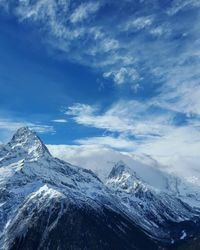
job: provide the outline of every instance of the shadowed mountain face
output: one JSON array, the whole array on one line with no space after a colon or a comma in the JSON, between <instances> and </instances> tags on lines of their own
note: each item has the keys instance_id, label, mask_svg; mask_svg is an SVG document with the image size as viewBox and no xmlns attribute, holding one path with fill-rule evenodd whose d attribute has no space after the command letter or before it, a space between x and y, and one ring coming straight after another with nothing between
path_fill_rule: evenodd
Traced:
<instances>
[{"instance_id":1,"label":"shadowed mountain face","mask_svg":"<svg viewBox=\"0 0 200 250\"><path fill-rule=\"evenodd\" d=\"M121 162L114 166L105 184L91 171L70 164L53 157L45 146L35 133L27 128L20 128L8 144L0 147L0 250L48 250L83 249L144 250L171 249L175 244L179 245L180 241L195 236L199 231L199 216L198 211L194 210L179 199L154 189L141 180L134 172Z\"/></svg>"},{"instance_id":2,"label":"shadowed mountain face","mask_svg":"<svg viewBox=\"0 0 200 250\"><path fill-rule=\"evenodd\" d=\"M196 238L192 239L187 242L185 242L179 245L178 247L172 248L172 250L199 250L200 248L200 236L197 236L199 237L194 237Z\"/></svg>"},{"instance_id":3,"label":"shadowed mountain face","mask_svg":"<svg viewBox=\"0 0 200 250\"><path fill-rule=\"evenodd\" d=\"M50 215L48 206L38 213L36 213L37 209L31 219L32 226L28 228L25 236L16 236L11 242L10 249L33 249L103 249L157 249L153 242L147 239L143 233L137 228L134 225L130 220L122 215L104 207L100 213L91 207L84 204L80 207L75 204L71 203L67 200L60 202L52 200L53 208ZM20 223L24 223L24 214L27 210L22 212L23 219L15 222L10 230L10 234L16 235L16 230L20 225Z\"/></svg>"},{"instance_id":4,"label":"shadowed mountain face","mask_svg":"<svg viewBox=\"0 0 200 250\"><path fill-rule=\"evenodd\" d=\"M26 128L22 128L17 131L10 143L1 147L0 172L0 215L1 219L0 224L0 247L2 250L9 249L31 250L40 249L143 249L157 249L156 243L125 214L123 206L107 187L90 171L76 167L52 157L35 133Z\"/></svg>"}]
</instances>

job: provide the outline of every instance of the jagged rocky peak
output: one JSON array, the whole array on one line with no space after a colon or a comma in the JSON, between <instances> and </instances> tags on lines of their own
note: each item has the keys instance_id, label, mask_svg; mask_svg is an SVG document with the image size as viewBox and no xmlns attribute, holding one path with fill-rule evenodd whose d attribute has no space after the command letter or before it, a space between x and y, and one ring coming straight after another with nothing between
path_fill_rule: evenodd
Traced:
<instances>
[{"instance_id":1,"label":"jagged rocky peak","mask_svg":"<svg viewBox=\"0 0 200 250\"><path fill-rule=\"evenodd\" d=\"M122 173L125 169L125 163L122 161L118 161L114 166L111 171L108 177L108 178L112 178L122 174Z\"/></svg>"},{"instance_id":2,"label":"jagged rocky peak","mask_svg":"<svg viewBox=\"0 0 200 250\"><path fill-rule=\"evenodd\" d=\"M114 166L109 175L106 183L108 187L112 188L116 189L115 188L119 189L120 188L127 191L127 192L134 191L140 186L141 186L141 181L137 176L134 170L132 169L128 166L122 161L118 161Z\"/></svg>"},{"instance_id":3,"label":"jagged rocky peak","mask_svg":"<svg viewBox=\"0 0 200 250\"><path fill-rule=\"evenodd\" d=\"M40 140L34 131L33 131L28 127L23 127L19 128L13 136L11 140L11 144L22 144L26 143L31 140L31 141L35 141L36 142L40 141Z\"/></svg>"},{"instance_id":4,"label":"jagged rocky peak","mask_svg":"<svg viewBox=\"0 0 200 250\"><path fill-rule=\"evenodd\" d=\"M109 179L121 176L124 172L129 172L129 168L122 160L120 161L119 161L115 164L110 173L108 177L108 179Z\"/></svg>"},{"instance_id":5,"label":"jagged rocky peak","mask_svg":"<svg viewBox=\"0 0 200 250\"><path fill-rule=\"evenodd\" d=\"M37 157L46 155L50 155L50 154L47 148L42 142L41 140L34 131L27 127L21 127L23 128L19 128L12 138L8 145L12 150L19 151L24 151L30 155L33 156Z\"/></svg>"}]
</instances>

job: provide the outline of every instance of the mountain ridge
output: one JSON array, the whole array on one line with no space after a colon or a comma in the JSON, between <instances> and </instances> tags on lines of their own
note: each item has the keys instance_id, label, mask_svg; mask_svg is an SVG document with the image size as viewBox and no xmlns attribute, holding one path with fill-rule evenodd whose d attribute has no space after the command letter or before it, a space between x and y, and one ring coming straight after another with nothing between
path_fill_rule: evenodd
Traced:
<instances>
[{"instance_id":1,"label":"mountain ridge","mask_svg":"<svg viewBox=\"0 0 200 250\"><path fill-rule=\"evenodd\" d=\"M8 249L56 249L59 247L62 249L70 248L75 249L91 249L92 245L96 245L97 249L111 249L119 245L125 249L145 249L146 245L150 245L152 249L156 249L156 245L123 211L123 207L118 200L100 180L95 174L88 170L74 166L52 157L35 133L26 128L21 128L14 136L10 143L7 144L1 152L0 171L0 191L1 195L0 204L0 217L4 219L0 222L0 242L3 250ZM141 238L141 241L136 241L137 237ZM68 240L63 240L66 236ZM112 238L111 243L108 238ZM64 226L66 222L68 226Z\"/></svg>"},{"instance_id":2,"label":"mountain ridge","mask_svg":"<svg viewBox=\"0 0 200 250\"><path fill-rule=\"evenodd\" d=\"M199 230L199 214L188 205L177 198L153 188L140 177L121 160L113 168L104 184L92 171L75 166L53 157L37 135L26 127L19 129L8 144L1 147L0 152L0 219L0 240L1 250L25 250L46 249L83 249L97 249L124 249L147 250L155 250L160 248L167 249L175 244L194 236Z\"/></svg>"},{"instance_id":3,"label":"mountain ridge","mask_svg":"<svg viewBox=\"0 0 200 250\"><path fill-rule=\"evenodd\" d=\"M134 171L121 161L116 164L108 177L107 186L116 194L132 216L134 221L150 233L152 237L165 241L172 242L182 240L182 231L184 231L184 227L186 227L185 232L187 232L185 238L192 236L195 230L199 231L199 219L200 211L192 208L178 197L172 195L154 188L138 177ZM186 225L185 221L189 221L188 226Z\"/></svg>"}]
</instances>

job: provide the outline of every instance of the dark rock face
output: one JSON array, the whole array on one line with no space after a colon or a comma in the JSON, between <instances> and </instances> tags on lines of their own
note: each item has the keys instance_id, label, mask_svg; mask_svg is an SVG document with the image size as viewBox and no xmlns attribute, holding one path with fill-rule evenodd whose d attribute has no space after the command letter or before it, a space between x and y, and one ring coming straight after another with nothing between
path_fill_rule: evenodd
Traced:
<instances>
[{"instance_id":1,"label":"dark rock face","mask_svg":"<svg viewBox=\"0 0 200 250\"><path fill-rule=\"evenodd\" d=\"M67 249L80 250L85 249L118 250L147 250L145 249L152 250L157 249L156 244L151 240L141 231L125 216L102 206L102 211L97 211L91 207L84 205L78 208L76 204L70 203L66 200L58 202L59 201L52 200L52 204L48 207L47 207L38 214L37 207L28 225L24 224L26 220L26 216L29 216L28 211L22 210L21 215L18 220L13 223L9 233L16 236L9 244L9 250L33 250L40 249L44 250L49 249L55 250L60 249L62 250ZM21 224L25 225L22 231L26 228L25 233L17 236L17 231Z\"/></svg>"},{"instance_id":2,"label":"dark rock face","mask_svg":"<svg viewBox=\"0 0 200 250\"><path fill-rule=\"evenodd\" d=\"M197 236L188 240L182 241L180 244L180 242L169 248L169 250L199 250L200 248L200 235Z\"/></svg>"}]
</instances>

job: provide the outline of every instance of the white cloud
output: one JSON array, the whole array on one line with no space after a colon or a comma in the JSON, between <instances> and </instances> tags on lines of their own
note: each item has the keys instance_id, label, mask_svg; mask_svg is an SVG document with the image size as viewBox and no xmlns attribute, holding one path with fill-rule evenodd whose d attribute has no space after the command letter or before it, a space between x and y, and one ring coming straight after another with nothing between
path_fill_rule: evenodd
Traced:
<instances>
[{"instance_id":1,"label":"white cloud","mask_svg":"<svg viewBox=\"0 0 200 250\"><path fill-rule=\"evenodd\" d=\"M88 116L92 115L95 111L96 109L93 107L89 105L77 103L72 106L67 108L67 112L66 110L65 114L75 116L81 116L82 114L86 116Z\"/></svg>"},{"instance_id":2,"label":"white cloud","mask_svg":"<svg viewBox=\"0 0 200 250\"><path fill-rule=\"evenodd\" d=\"M155 26L150 29L149 28L149 33L154 36L156 37L167 36L169 37L170 36L172 31L170 27L168 26L170 25L164 24L156 26Z\"/></svg>"},{"instance_id":3,"label":"white cloud","mask_svg":"<svg viewBox=\"0 0 200 250\"><path fill-rule=\"evenodd\" d=\"M77 7L74 11L70 16L70 20L73 24L74 23L80 22L86 19L91 15L95 13L99 10L100 6L101 5L97 2L90 2L86 3L83 3Z\"/></svg>"},{"instance_id":4,"label":"white cloud","mask_svg":"<svg viewBox=\"0 0 200 250\"><path fill-rule=\"evenodd\" d=\"M96 56L104 54L104 53L113 52L120 48L120 43L115 39L107 37L105 37L105 34L97 32L97 34L92 28L91 33L93 33L95 41L94 42L90 47L86 49L88 55L95 57ZM96 66L97 66L98 63L100 68L103 64L109 65L109 60L106 62L100 61L99 63L95 62ZM110 58L110 62L112 65L114 60L115 61L117 60L115 58ZM98 44L98 46L96 46L96 41ZM101 63L101 66L100 65Z\"/></svg>"},{"instance_id":5,"label":"white cloud","mask_svg":"<svg viewBox=\"0 0 200 250\"><path fill-rule=\"evenodd\" d=\"M110 78L113 79L114 82L119 85L126 83L130 83L134 85L135 84L139 81L139 77L140 79L138 72L133 68L127 67L123 67L118 70L110 71L111 72L106 72L102 75L106 78Z\"/></svg>"},{"instance_id":6,"label":"white cloud","mask_svg":"<svg viewBox=\"0 0 200 250\"><path fill-rule=\"evenodd\" d=\"M111 112L106 114L100 115L95 115L95 112L99 110L87 105L83 105L79 104L71 107L69 107L69 109L66 114L75 116L72 118L78 123L84 125L98 128L102 129L106 129L110 131L127 131L131 129L132 128L128 123L128 121L124 121L120 119L117 115L113 115Z\"/></svg>"},{"instance_id":7,"label":"white cloud","mask_svg":"<svg viewBox=\"0 0 200 250\"><path fill-rule=\"evenodd\" d=\"M79 146L71 145L47 145L47 146L50 151L52 155L56 157L71 163L75 165L89 169L92 169L101 179L105 179L107 177L111 170L113 166L115 161L118 161L127 158L126 155L122 154L111 149L110 149L96 145L83 145Z\"/></svg>"},{"instance_id":8,"label":"white cloud","mask_svg":"<svg viewBox=\"0 0 200 250\"><path fill-rule=\"evenodd\" d=\"M96 146L100 145L101 146L113 148L128 151L126 150L132 151L130 150L134 150L137 145L133 140L129 140L128 138L118 137L106 136L103 136L99 137L95 137L80 139L74 141L77 143L83 145L91 145Z\"/></svg>"},{"instance_id":9,"label":"white cloud","mask_svg":"<svg viewBox=\"0 0 200 250\"><path fill-rule=\"evenodd\" d=\"M170 131L171 132L161 137L156 140L150 140L145 143L140 145L137 150L138 152L140 151L144 153L148 153L154 157L161 159L162 159L163 156L163 160L167 157L172 157L172 158L176 156L189 157L198 156L199 152L200 144L200 129L196 129L195 127L191 126L185 126L181 127L177 127Z\"/></svg>"},{"instance_id":10,"label":"white cloud","mask_svg":"<svg viewBox=\"0 0 200 250\"><path fill-rule=\"evenodd\" d=\"M162 166L160 165L154 160L150 157L145 155L137 155L116 151L110 148L103 147L98 145L83 145L79 146L71 145L46 145L52 154L54 156L64 160L78 166L90 169L98 175L100 179L105 180L108 176L115 163L119 161L123 161L125 163L130 167L136 172L138 176L142 177L146 182L153 185L153 186L161 188L165 186L165 181L161 172Z\"/></svg>"},{"instance_id":11,"label":"white cloud","mask_svg":"<svg viewBox=\"0 0 200 250\"><path fill-rule=\"evenodd\" d=\"M42 21L46 19L50 20L50 25L54 24L55 26L58 21L58 19L56 22L58 10L59 11L62 7L62 12L63 12L67 13L69 5L69 1L65 0L57 0L59 1L51 0L43 0L33 1L35 2L23 0L18 2L16 5L15 13L20 19L22 21L26 19L28 20L30 19L34 21L38 21L38 20Z\"/></svg>"},{"instance_id":12,"label":"white cloud","mask_svg":"<svg viewBox=\"0 0 200 250\"><path fill-rule=\"evenodd\" d=\"M198 61L189 65L188 64L184 65L189 57L187 53L182 55L182 57L178 58L179 64L173 66L173 69L169 64L169 70L165 74L165 83L161 89L161 94L156 97L155 100L156 105L159 105L165 108L179 112L187 114L193 114L200 115L200 82L199 80L200 76L198 69L200 65L199 59ZM191 55L192 57L192 50Z\"/></svg>"},{"instance_id":13,"label":"white cloud","mask_svg":"<svg viewBox=\"0 0 200 250\"><path fill-rule=\"evenodd\" d=\"M178 12L189 7L190 8L196 7L200 7L200 3L199 0L174 0L173 3L173 5L168 9L167 13L170 15L174 15Z\"/></svg>"},{"instance_id":14,"label":"white cloud","mask_svg":"<svg viewBox=\"0 0 200 250\"><path fill-rule=\"evenodd\" d=\"M148 27L152 25L154 18L151 16L143 16L136 18L132 18L132 19L127 21L125 25L122 26L122 29L126 31L130 31L130 30L134 31L135 29L135 31L143 29Z\"/></svg>"},{"instance_id":15,"label":"white cloud","mask_svg":"<svg viewBox=\"0 0 200 250\"><path fill-rule=\"evenodd\" d=\"M122 150L128 152L134 152L137 154L146 154L150 155L162 163L168 165L172 164L174 160L181 159L199 159L200 139L200 125L199 120L191 123L185 126L178 127L169 124L164 125L162 119L166 119L164 117L160 119L161 123L157 123L157 118L150 125L143 121L135 121L135 126L133 123L130 134L127 134L128 130L125 128L123 131L120 126L120 128L112 126L112 118L110 121L111 126L106 128L109 130L114 130L119 132L120 136L117 137L113 135L87 138L83 138L75 141L77 143L84 145L98 146L113 148ZM132 129L138 139L139 140L131 139L129 136L132 132ZM157 135L159 132L159 136L150 136L150 134L154 134L153 132L153 128L157 128ZM93 126L94 126L100 123L98 120L96 124L94 122ZM135 127L140 128L137 130L132 128ZM123 116L120 117L123 123ZM153 116L151 120L154 120ZM143 122L144 126L141 126Z\"/></svg>"},{"instance_id":16,"label":"white cloud","mask_svg":"<svg viewBox=\"0 0 200 250\"><path fill-rule=\"evenodd\" d=\"M172 125L171 122L173 117L169 114L157 114L156 116L147 111L151 107L151 103L143 103L136 101L122 101L112 105L107 111L101 113L99 109L88 105L82 104L76 104L68 108L67 115L71 115L74 120L79 124L80 124L106 130L111 132L115 132L128 134L133 135L137 137L142 139L142 137L160 136L171 130Z\"/></svg>"},{"instance_id":17,"label":"white cloud","mask_svg":"<svg viewBox=\"0 0 200 250\"><path fill-rule=\"evenodd\" d=\"M52 122L59 123L67 123L67 120L65 119L55 119L53 120L52 121Z\"/></svg>"},{"instance_id":18,"label":"white cloud","mask_svg":"<svg viewBox=\"0 0 200 250\"><path fill-rule=\"evenodd\" d=\"M140 154L142 153L151 155L155 159L161 163L166 166L166 171L170 173L174 173L180 177L186 178L189 182L193 181L193 177L196 177L199 183L200 175L200 164L199 166L200 158L199 154L200 144L200 130L194 127L190 126L186 127L177 128L173 130L168 134L156 140L148 141L142 144L136 149L135 153Z\"/></svg>"},{"instance_id":19,"label":"white cloud","mask_svg":"<svg viewBox=\"0 0 200 250\"><path fill-rule=\"evenodd\" d=\"M54 133L55 131L53 127L53 126L46 125L42 124L33 123L25 121L16 121L9 119L4 119L0 118L0 129L1 135L0 140L4 142L8 140L17 129L21 127L27 126L31 128L35 131L39 133Z\"/></svg>"},{"instance_id":20,"label":"white cloud","mask_svg":"<svg viewBox=\"0 0 200 250\"><path fill-rule=\"evenodd\" d=\"M151 175L157 176L156 179L162 185L163 180L160 177L159 171L161 170L168 173L174 174L194 184L199 185L200 173L200 168L199 164L200 158L199 154L200 142L200 131L195 129L194 127L184 127L180 128L175 128L164 136L146 140L142 143L138 141L132 141L127 138L119 138L108 136L97 137L80 140L81 146L69 145L47 145L53 155L76 165L93 170L102 179L106 178L114 165L117 161L122 160L136 171L140 175L148 181L152 180ZM152 165L155 169L149 169ZM112 148L118 149L116 151L112 149Z\"/></svg>"},{"instance_id":21,"label":"white cloud","mask_svg":"<svg viewBox=\"0 0 200 250\"><path fill-rule=\"evenodd\" d=\"M184 157L182 158L178 156L171 159L169 156L170 161L164 162L165 166L148 155L134 152L132 153L126 153L114 150L110 148L103 147L98 145L83 145L79 146L71 145L47 145L48 149L49 149L53 156L57 157L73 164L85 168L90 169L96 173L101 180L105 181L109 174L115 163L122 161L135 171L138 177L142 179L147 183L161 190L168 190L168 180L172 181L172 178L168 179L169 173L176 176L183 177L182 181L187 181L187 188L190 187L193 189L189 189L189 194L193 193L194 183L195 185L195 191L199 184L200 174L199 163L200 157L190 157L192 158ZM185 185L183 191L184 194L188 192ZM177 189L176 183L174 183L174 189ZM173 185L173 182L170 184Z\"/></svg>"},{"instance_id":22,"label":"white cloud","mask_svg":"<svg viewBox=\"0 0 200 250\"><path fill-rule=\"evenodd\" d=\"M54 130L52 126L45 125L41 124L36 124L29 122L24 121L20 122L16 122L11 120L5 119L0 119L0 129L7 129L11 131L15 131L19 128L24 126L28 126L32 128L36 131L42 133L49 132L53 132Z\"/></svg>"}]
</instances>

